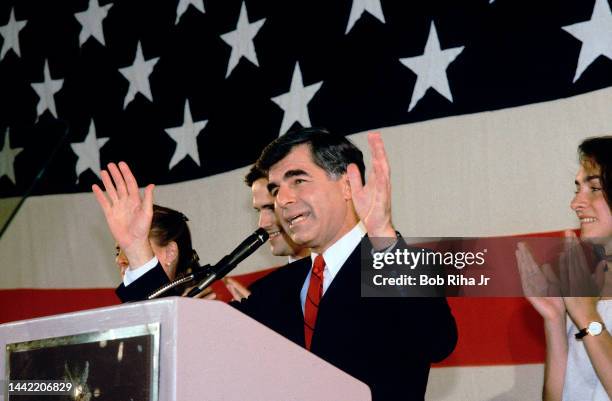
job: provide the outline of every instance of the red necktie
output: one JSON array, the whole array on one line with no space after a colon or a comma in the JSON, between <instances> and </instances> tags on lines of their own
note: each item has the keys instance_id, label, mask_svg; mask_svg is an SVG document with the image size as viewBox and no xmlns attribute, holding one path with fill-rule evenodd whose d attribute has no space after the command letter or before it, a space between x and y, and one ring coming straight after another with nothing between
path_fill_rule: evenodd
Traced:
<instances>
[{"instance_id":1,"label":"red necktie","mask_svg":"<svg viewBox=\"0 0 612 401\"><path fill-rule=\"evenodd\" d=\"M305 304L304 319L304 324L305 342L306 348L310 350L312 338L315 327L319 304L323 294L323 273L325 265L325 262L321 254L315 258L312 270Z\"/></svg>"}]
</instances>

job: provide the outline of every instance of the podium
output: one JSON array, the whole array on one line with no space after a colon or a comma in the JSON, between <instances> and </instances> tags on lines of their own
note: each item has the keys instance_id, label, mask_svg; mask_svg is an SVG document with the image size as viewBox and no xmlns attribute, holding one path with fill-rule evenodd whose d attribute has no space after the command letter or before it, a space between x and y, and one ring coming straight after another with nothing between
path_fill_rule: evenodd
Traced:
<instances>
[{"instance_id":1,"label":"podium","mask_svg":"<svg viewBox=\"0 0 612 401\"><path fill-rule=\"evenodd\" d=\"M370 391L366 385L226 304L216 301L206 301L173 297L16 322L0 325L0 380L19 379L41 379L70 381L93 400L115 399L152 400L270 401L305 400L371 400ZM27 396L9 397L25 401Z\"/></svg>"}]
</instances>

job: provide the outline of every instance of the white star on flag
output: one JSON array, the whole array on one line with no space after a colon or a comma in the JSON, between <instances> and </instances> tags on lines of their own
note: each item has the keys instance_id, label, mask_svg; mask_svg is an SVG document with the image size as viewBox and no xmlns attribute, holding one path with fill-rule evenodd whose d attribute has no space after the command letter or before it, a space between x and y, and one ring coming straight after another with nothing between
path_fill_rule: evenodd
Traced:
<instances>
[{"instance_id":1,"label":"white star on flag","mask_svg":"<svg viewBox=\"0 0 612 401\"><path fill-rule=\"evenodd\" d=\"M562 29L566 31L582 42L576 70L573 82L576 82L587 68L601 55L602 55L612 60L612 12L607 0L596 0L590 21L581 22L562 27Z\"/></svg>"},{"instance_id":2,"label":"white star on flag","mask_svg":"<svg viewBox=\"0 0 612 401\"><path fill-rule=\"evenodd\" d=\"M348 34L358 19L360 19L366 11L379 20L383 23L385 23L385 19L383 13L381 5L380 0L353 0L353 1L345 34Z\"/></svg>"},{"instance_id":3,"label":"white star on flag","mask_svg":"<svg viewBox=\"0 0 612 401\"><path fill-rule=\"evenodd\" d=\"M284 110L283 120L282 121L279 136L285 133L292 126L294 122L299 122L303 127L307 127L311 126L308 109L308 103L310 102L322 85L323 80L305 87L304 86L299 63L296 63L292 77L289 92L282 94L271 99L275 103Z\"/></svg>"},{"instance_id":4,"label":"white star on flag","mask_svg":"<svg viewBox=\"0 0 612 401\"><path fill-rule=\"evenodd\" d=\"M189 5L193 5L196 9L205 14L205 10L203 0L180 0L177 6L176 13L175 25L177 25L179 21L182 16L188 9Z\"/></svg>"},{"instance_id":5,"label":"white star on flag","mask_svg":"<svg viewBox=\"0 0 612 401\"><path fill-rule=\"evenodd\" d=\"M422 99L429 88L432 88L452 102L453 100L447 77L446 70L448 67L463 50L464 46L441 50L435 25L432 21L427 41L423 55L414 57L403 58L399 61L414 72L417 76L417 80L413 90L408 111L411 111L421 98Z\"/></svg>"},{"instance_id":6,"label":"white star on flag","mask_svg":"<svg viewBox=\"0 0 612 401\"><path fill-rule=\"evenodd\" d=\"M241 8L237 24L235 30L221 35L222 40L232 47L225 78L229 76L243 56L257 66L259 66L254 44L253 40L264 23L265 18L249 24L247 11L245 3L243 1Z\"/></svg>"},{"instance_id":7,"label":"white star on flag","mask_svg":"<svg viewBox=\"0 0 612 401\"><path fill-rule=\"evenodd\" d=\"M136 53L133 64L130 66L119 69L120 73L129 81L129 87L124 100L124 109L135 97L138 92L145 96L148 100L153 101L150 85L149 78L155 66L159 59L159 56L145 61L144 58L140 42L138 42Z\"/></svg>"},{"instance_id":8,"label":"white star on flag","mask_svg":"<svg viewBox=\"0 0 612 401\"><path fill-rule=\"evenodd\" d=\"M101 166L100 163L100 150L110 138L96 138L96 131L93 118L90 123L88 134L83 142L73 143L71 144L71 148L78 158L75 168L75 173L77 177L77 184L81 174L90 168L100 179Z\"/></svg>"},{"instance_id":9,"label":"white star on flag","mask_svg":"<svg viewBox=\"0 0 612 401\"><path fill-rule=\"evenodd\" d=\"M11 9L9 20L7 24L0 27L0 34L4 41L2 47L0 51L0 60L2 60L8 51L8 50L12 49L19 58L21 56L20 51L19 35L20 31L24 28L27 23L27 20L16 21L14 13L14 8Z\"/></svg>"},{"instance_id":10,"label":"white star on flag","mask_svg":"<svg viewBox=\"0 0 612 401\"><path fill-rule=\"evenodd\" d=\"M37 94L39 98L37 105L37 117L36 121L38 121L39 117L43 114L45 110L49 110L54 117L58 118L54 97L56 93L62 89L64 79L52 80L47 60L45 60L44 69L44 81L41 83L31 83L32 87Z\"/></svg>"},{"instance_id":11,"label":"white star on flag","mask_svg":"<svg viewBox=\"0 0 612 401\"><path fill-rule=\"evenodd\" d=\"M24 148L11 148L9 143L10 139L9 134L9 129L7 128L5 132L3 148L0 151L0 179L6 175L14 184L16 183L14 167L14 162L15 158Z\"/></svg>"},{"instance_id":12,"label":"white star on flag","mask_svg":"<svg viewBox=\"0 0 612 401\"><path fill-rule=\"evenodd\" d=\"M75 17L82 27L79 37L79 45L81 46L91 37L95 38L100 43L105 46L105 42L102 24L108 13L108 10L112 7L111 3L101 7L100 8L98 0L89 0L88 9L84 11L75 13Z\"/></svg>"},{"instance_id":13,"label":"white star on flag","mask_svg":"<svg viewBox=\"0 0 612 401\"><path fill-rule=\"evenodd\" d=\"M179 127L167 128L165 130L170 137L177 143L176 148L169 164L169 170L172 168L186 157L190 156L195 163L200 167L200 161L197 141L197 137L207 124L208 120L201 120L194 122L192 116L188 100L185 103L183 124Z\"/></svg>"}]
</instances>

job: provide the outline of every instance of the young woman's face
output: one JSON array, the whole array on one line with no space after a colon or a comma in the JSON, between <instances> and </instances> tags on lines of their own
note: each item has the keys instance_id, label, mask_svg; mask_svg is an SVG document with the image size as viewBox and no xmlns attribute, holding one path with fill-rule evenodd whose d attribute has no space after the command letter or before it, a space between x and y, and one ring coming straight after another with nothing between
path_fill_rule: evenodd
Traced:
<instances>
[{"instance_id":1,"label":"young woman's face","mask_svg":"<svg viewBox=\"0 0 612 401\"><path fill-rule=\"evenodd\" d=\"M604 195L602 188L599 168L595 169L587 168L581 166L576 176L575 182L576 186L576 194L570 205L575 212L580 221L581 237L590 239L600 243L602 241L609 242L612 237L612 213L610 207L606 201Z\"/></svg>"}]
</instances>

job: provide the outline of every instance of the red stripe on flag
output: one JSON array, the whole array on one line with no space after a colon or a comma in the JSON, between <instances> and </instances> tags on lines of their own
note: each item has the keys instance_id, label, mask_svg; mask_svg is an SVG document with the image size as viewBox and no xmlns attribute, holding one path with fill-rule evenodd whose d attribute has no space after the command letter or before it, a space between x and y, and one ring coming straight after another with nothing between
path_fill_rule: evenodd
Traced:
<instances>
[{"instance_id":1,"label":"red stripe on flag","mask_svg":"<svg viewBox=\"0 0 612 401\"><path fill-rule=\"evenodd\" d=\"M533 363L543 363L545 354L545 349L542 319L524 298L449 298L448 300L458 325L459 337L457 347L451 356L434 367L499 365L509 365ZM0 323L120 304L113 289L14 289L12 290L0 290ZM245 286L271 271L267 270L235 277ZM223 283L217 282L212 286L221 301L227 301L231 298Z\"/></svg>"},{"instance_id":2,"label":"red stripe on flag","mask_svg":"<svg viewBox=\"0 0 612 401\"><path fill-rule=\"evenodd\" d=\"M0 290L0 323L15 321L96 308L120 304L119 300L115 294L114 289L6 289ZM248 287L253 282L275 269L268 269L236 277L240 283ZM227 302L232 299L223 282L218 281L213 284L213 289L217 295L217 299Z\"/></svg>"},{"instance_id":3,"label":"red stripe on flag","mask_svg":"<svg viewBox=\"0 0 612 401\"><path fill-rule=\"evenodd\" d=\"M454 366L508 365L544 362L545 352L545 345L542 319L526 300L522 298L449 298L448 301L457 322L459 338L455 351L444 361L433 366L443 367Z\"/></svg>"},{"instance_id":4,"label":"red stripe on flag","mask_svg":"<svg viewBox=\"0 0 612 401\"><path fill-rule=\"evenodd\" d=\"M545 351L542 319L525 300L520 298L451 298L449 301L458 325L459 339L456 349L450 357L435 366L440 367L459 366L508 365L544 362ZM113 289L71 289L53 290L22 289L0 291L0 322L6 322L119 304ZM219 296L227 299L229 294ZM245 283L252 280L239 280Z\"/></svg>"},{"instance_id":5,"label":"red stripe on flag","mask_svg":"<svg viewBox=\"0 0 612 401\"><path fill-rule=\"evenodd\" d=\"M8 290L0 290L0 323L52 315L120 304L119 300L115 294L113 289L12 289Z\"/></svg>"}]
</instances>

